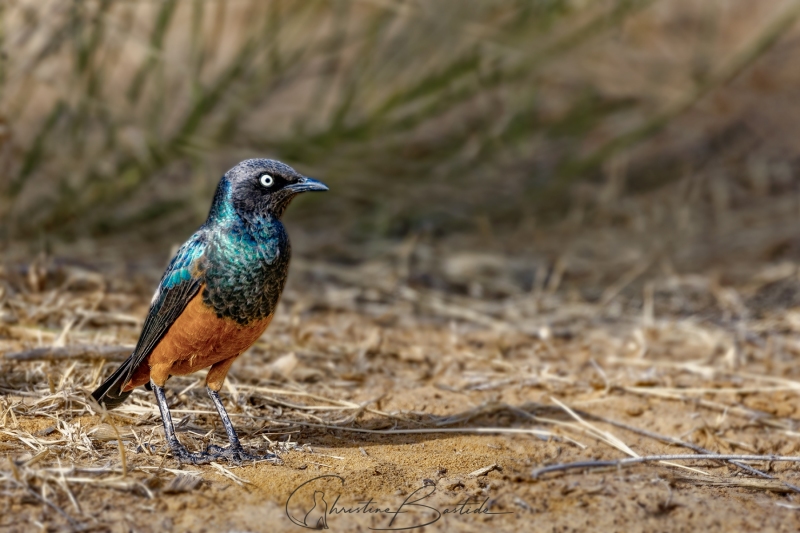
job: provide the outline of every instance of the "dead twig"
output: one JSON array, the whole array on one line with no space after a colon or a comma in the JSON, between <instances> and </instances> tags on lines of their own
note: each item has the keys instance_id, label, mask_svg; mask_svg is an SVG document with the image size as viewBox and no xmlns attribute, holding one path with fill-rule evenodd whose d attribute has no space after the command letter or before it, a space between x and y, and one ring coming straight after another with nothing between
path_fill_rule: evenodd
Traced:
<instances>
[{"instance_id":1,"label":"dead twig","mask_svg":"<svg viewBox=\"0 0 800 533\"><path fill-rule=\"evenodd\" d=\"M709 479L695 478L684 476L676 476L669 479L673 482L684 483L699 486L709 486L723 488L741 488L761 490L782 493L794 492L793 486L776 479L772 480L768 479Z\"/></svg>"},{"instance_id":2,"label":"dead twig","mask_svg":"<svg viewBox=\"0 0 800 533\"><path fill-rule=\"evenodd\" d=\"M603 422L640 435L674 445L684 447L692 450L701 454L713 454L713 452L705 448L676 438L642 429L612 420L586 413L580 413L588 418ZM781 481L776 477L738 461L731 460L727 462L753 475L758 476L767 480L772 480L781 484L787 492L795 492L800 493L800 487Z\"/></svg>"},{"instance_id":3,"label":"dead twig","mask_svg":"<svg viewBox=\"0 0 800 533\"><path fill-rule=\"evenodd\" d=\"M679 454L675 455L658 455L635 457L615 460L595 461L581 461L553 465L532 470L531 476L535 479L544 474L560 471L588 468L586 469L613 467L621 467L652 462L700 460L733 461L800 462L800 456L759 455L715 454Z\"/></svg>"}]
</instances>

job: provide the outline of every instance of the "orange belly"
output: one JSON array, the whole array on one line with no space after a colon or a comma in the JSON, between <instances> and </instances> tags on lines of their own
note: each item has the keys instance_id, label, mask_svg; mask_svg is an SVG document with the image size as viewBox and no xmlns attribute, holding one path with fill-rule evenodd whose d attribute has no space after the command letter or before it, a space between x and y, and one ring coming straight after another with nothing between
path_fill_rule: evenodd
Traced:
<instances>
[{"instance_id":1,"label":"orange belly","mask_svg":"<svg viewBox=\"0 0 800 533\"><path fill-rule=\"evenodd\" d=\"M162 387L170 375L186 375L208 367L213 367L207 379L210 386L215 389L219 388L232 361L253 344L263 333L271 321L272 315L243 326L230 319L218 318L213 310L202 304L202 289L187 305L184 310L150 354L134 373L130 381L123 388L123 392L152 381Z\"/></svg>"}]
</instances>

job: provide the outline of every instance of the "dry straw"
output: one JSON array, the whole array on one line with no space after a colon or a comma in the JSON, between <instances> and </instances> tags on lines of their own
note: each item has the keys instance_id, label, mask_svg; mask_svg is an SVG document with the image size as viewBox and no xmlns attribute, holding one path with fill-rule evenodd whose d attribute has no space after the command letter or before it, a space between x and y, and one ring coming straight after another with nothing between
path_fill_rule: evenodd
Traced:
<instances>
[{"instance_id":1,"label":"dry straw","mask_svg":"<svg viewBox=\"0 0 800 533\"><path fill-rule=\"evenodd\" d=\"M341 272L322 264L301 262L300 273L314 273L317 281L286 293L287 312L232 372L227 400L245 445L290 457L298 453L306 465L346 474L352 459L344 452L328 452L313 443L318 436L333 435L360 443L361 457L370 458L369 439L387 439L402 448L404 439L470 438L473 447L489 436L526 443L537 465L526 473L535 479L581 470L586 477L596 470L641 467L686 471L672 477L676 483L798 493L794 470L774 471L773 464L798 461L798 457L781 453L780 441L797 437L793 419L769 412L762 398L792 403L800 386L786 362L770 354L770 347L794 329L791 312L760 318L743 314L734 324L665 313L657 301L685 297L683 285L668 277L648 282L657 313L643 324L637 311L614 319L611 298L575 302L563 291L487 300L404 286L392 254L378 269L373 262ZM28 282L7 277L2 312L15 318L4 330L0 408L0 450L8 457L0 472L4 492L16 498L32 498L53 512L52 519L76 526L93 523L87 509L97 491L112 489L145 499L197 490L217 474L241 488L255 483L223 463L204 469L175 467L164 445L157 407L149 393L137 390L121 408L107 413L90 398L89 391L128 348L139 326L128 321L75 322L88 302L99 302L95 317L114 312L103 301L146 309L147 295L109 291L104 284L78 290L63 286L33 291ZM171 400L181 439L194 449L225 441L202 392L201 375L171 380ZM442 397L468 399L469 405L443 407L428 395L432 407L418 406L404 393L424 383ZM775 279L741 286L742 301L750 301ZM769 335L770 343L739 343L743 331L753 335ZM629 302L634 293L616 286L613 301ZM726 363L731 345L740 353L737 366ZM394 327L376 326L374 316L393 321ZM44 268L45 280L56 277L57 267ZM371 296L341 299L344 290ZM705 314L722 311L714 299ZM671 447L685 448L693 453L672 454ZM272 366L273 353L289 354ZM292 314L305 316L299 329ZM381 301L380 316L370 310ZM397 286L386 285L387 271ZM532 457L519 456L514 461L530 462ZM386 372L394 376L387 387Z\"/></svg>"}]
</instances>

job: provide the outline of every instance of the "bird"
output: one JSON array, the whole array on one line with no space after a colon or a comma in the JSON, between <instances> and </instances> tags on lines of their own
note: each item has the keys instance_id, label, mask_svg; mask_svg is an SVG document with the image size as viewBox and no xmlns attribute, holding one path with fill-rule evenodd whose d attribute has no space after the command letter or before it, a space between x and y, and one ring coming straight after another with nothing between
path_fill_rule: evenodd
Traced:
<instances>
[{"instance_id":1,"label":"bird","mask_svg":"<svg viewBox=\"0 0 800 533\"><path fill-rule=\"evenodd\" d=\"M280 462L275 454L255 455L244 450L219 395L220 390L232 363L262 335L272 320L287 277L291 252L290 242L281 218L290 202L300 193L329 190L323 182L302 175L286 164L270 159L249 159L239 163L222 176L215 192L207 220L179 249L168 265L153 296L137 343L132 353L91 395L109 411L124 402L136 387L143 385L154 392L170 451L179 463L200 465L221 459L234 463L262 459ZM190 452L177 439L165 393L166 382L172 375L186 375L209 368L206 378L207 392L221 419L229 441L226 448L212 445L202 452Z\"/></svg>"}]
</instances>

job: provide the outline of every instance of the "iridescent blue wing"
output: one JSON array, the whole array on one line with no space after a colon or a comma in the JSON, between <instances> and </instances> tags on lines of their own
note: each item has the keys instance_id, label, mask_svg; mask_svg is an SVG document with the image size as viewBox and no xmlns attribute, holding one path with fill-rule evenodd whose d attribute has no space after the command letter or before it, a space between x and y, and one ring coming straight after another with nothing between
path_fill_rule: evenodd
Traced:
<instances>
[{"instance_id":1,"label":"iridescent blue wing","mask_svg":"<svg viewBox=\"0 0 800 533\"><path fill-rule=\"evenodd\" d=\"M154 296L138 342L131 356L102 384L92 394L97 401L104 404L108 409L112 409L124 401L130 393L121 390L136 370L145 360L174 322L181 314L189 302L200 290L202 283L202 278L198 276L197 262L205 252L206 242L204 231L200 230L191 237L178 251L167 267Z\"/></svg>"}]
</instances>

